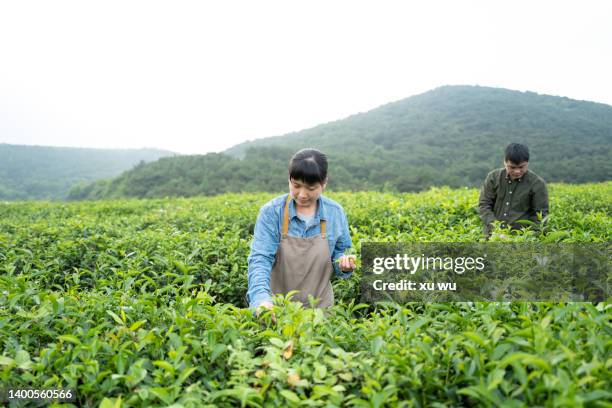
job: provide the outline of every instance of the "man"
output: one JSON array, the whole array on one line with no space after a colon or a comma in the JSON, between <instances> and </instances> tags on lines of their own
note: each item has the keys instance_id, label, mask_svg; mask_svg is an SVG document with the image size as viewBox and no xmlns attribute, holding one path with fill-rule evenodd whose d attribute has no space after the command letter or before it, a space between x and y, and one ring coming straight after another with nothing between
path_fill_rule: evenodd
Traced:
<instances>
[{"instance_id":1,"label":"man","mask_svg":"<svg viewBox=\"0 0 612 408\"><path fill-rule=\"evenodd\" d=\"M509 226L514 229L520 229L523 225L516 221L527 220L537 223L547 215L549 208L547 187L545 181L534 173L528 170L529 158L529 151L526 145L511 143L506 148L505 153L504 168L493 170L487 176L480 193L479 202L480 217L484 225L485 238L490 238L492 227L491 223L496 220L501 221L504 226Z\"/></svg>"}]
</instances>

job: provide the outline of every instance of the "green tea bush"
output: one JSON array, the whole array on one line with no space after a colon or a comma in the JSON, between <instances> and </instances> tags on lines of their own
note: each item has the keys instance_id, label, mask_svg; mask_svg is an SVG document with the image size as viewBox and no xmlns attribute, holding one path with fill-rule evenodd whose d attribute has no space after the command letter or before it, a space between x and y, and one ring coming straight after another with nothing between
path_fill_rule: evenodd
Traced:
<instances>
[{"instance_id":1,"label":"green tea bush","mask_svg":"<svg viewBox=\"0 0 612 408\"><path fill-rule=\"evenodd\" d=\"M73 388L77 393L77 406L254 406L525 406L611 406L612 312L609 303L459 303L359 304L359 270L348 280L333 279L337 305L327 311L307 309L278 295L275 308L276 324L268 312L256 319L244 302L249 245L259 207L275 195L245 194L189 199L127 200L69 203L0 203L0 387ZM329 194L346 209L357 255L364 241L447 242L477 242L483 238L476 208L477 190L438 188L417 194L355 193ZM509 236L509 241L578 242L610 242L612 183L550 186L551 214L542 231L527 230Z\"/></svg>"}]
</instances>

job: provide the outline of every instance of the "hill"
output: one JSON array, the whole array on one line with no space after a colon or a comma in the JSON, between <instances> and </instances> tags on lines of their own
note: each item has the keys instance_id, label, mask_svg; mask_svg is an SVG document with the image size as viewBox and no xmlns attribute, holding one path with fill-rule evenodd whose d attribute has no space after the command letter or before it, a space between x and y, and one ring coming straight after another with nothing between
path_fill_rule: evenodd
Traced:
<instances>
[{"instance_id":1,"label":"hill","mask_svg":"<svg viewBox=\"0 0 612 408\"><path fill-rule=\"evenodd\" d=\"M0 200L59 199L65 199L71 187L79 183L88 184L96 180L114 177L131 168L140 162L149 162L175 153L156 149L101 149L58 147L0 144Z\"/></svg>"},{"instance_id":2,"label":"hill","mask_svg":"<svg viewBox=\"0 0 612 408\"><path fill-rule=\"evenodd\" d=\"M452 187L480 185L489 170L501 166L503 148L510 142L526 143L532 151L531 169L549 181L577 183L612 180L612 106L560 97L502 89L471 86L446 86L340 120L290 134L240 144L221 154L164 159L132 170L111 181L106 181L71 191L70 198L136 197L210 195L224 192L281 190L285 187L287 162L293 153L302 147L316 147L327 153L330 159L330 188L337 190L368 190L419 191L435 185L447 185Z\"/></svg>"}]
</instances>

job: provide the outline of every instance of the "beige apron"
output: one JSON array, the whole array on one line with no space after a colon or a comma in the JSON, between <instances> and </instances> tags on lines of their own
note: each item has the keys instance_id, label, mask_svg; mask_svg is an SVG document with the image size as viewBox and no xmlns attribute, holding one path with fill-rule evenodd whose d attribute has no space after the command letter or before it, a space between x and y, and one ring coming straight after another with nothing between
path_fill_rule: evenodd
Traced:
<instances>
[{"instance_id":1,"label":"beige apron","mask_svg":"<svg viewBox=\"0 0 612 408\"><path fill-rule=\"evenodd\" d=\"M316 305L317 308L326 308L332 306L334 302L333 290L330 281L333 270L326 234L326 220L320 220L321 234L311 237L303 238L288 236L289 204L292 198L289 194L284 209L284 216L281 239L276 255L276 259L271 274L270 287L273 294L285 294L293 290L299 290L297 294L293 296L292 300L302 302L305 307L311 307L308 298L309 294L320 300Z\"/></svg>"}]
</instances>

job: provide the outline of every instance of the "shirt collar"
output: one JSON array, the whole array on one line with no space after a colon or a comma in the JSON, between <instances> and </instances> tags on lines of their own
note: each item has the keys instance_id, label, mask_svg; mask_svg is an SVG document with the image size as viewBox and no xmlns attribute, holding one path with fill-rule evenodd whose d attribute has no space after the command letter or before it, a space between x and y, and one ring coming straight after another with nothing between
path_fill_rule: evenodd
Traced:
<instances>
[{"instance_id":1,"label":"shirt collar","mask_svg":"<svg viewBox=\"0 0 612 408\"><path fill-rule=\"evenodd\" d=\"M317 201L317 209L314 215L315 219L322 220L327 220L326 216L325 207L324 203L321 195ZM291 199L289 206L289 219L297 218L297 212L295 204L295 200Z\"/></svg>"}]
</instances>

